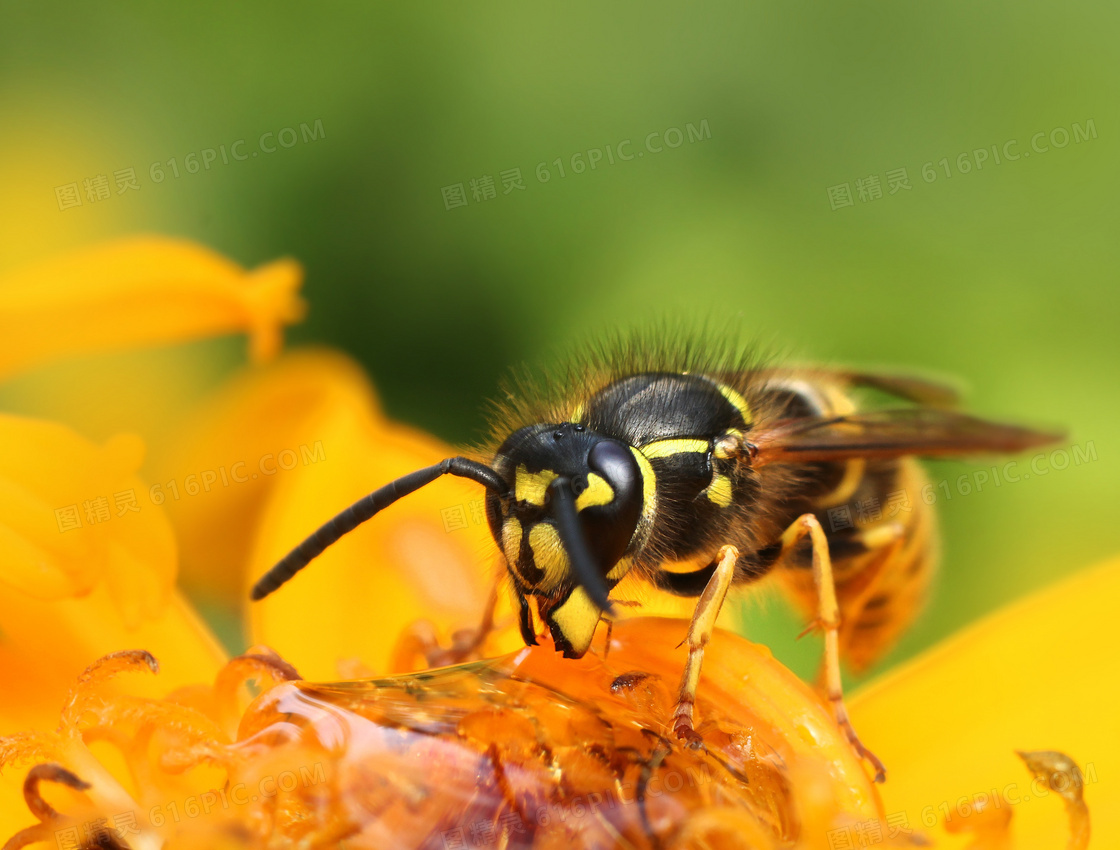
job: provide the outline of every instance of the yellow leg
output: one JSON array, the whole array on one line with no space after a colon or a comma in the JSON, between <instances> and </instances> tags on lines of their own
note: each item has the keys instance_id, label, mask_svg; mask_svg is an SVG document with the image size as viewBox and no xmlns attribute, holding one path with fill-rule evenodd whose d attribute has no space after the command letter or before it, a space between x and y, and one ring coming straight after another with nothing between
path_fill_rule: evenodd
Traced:
<instances>
[{"instance_id":1,"label":"yellow leg","mask_svg":"<svg viewBox=\"0 0 1120 850\"><path fill-rule=\"evenodd\" d=\"M786 554L803 536L809 535L812 547L812 572L818 595L818 615L814 625L824 631L823 680L825 692L838 724L844 731L851 745L860 757L867 759L876 771L876 782L884 782L886 774L885 767L875 755L863 745L855 732L844 704L840 667L839 648L840 615L826 536L815 515L803 514L785 531L782 538L782 555Z\"/></svg>"},{"instance_id":2,"label":"yellow leg","mask_svg":"<svg viewBox=\"0 0 1120 850\"><path fill-rule=\"evenodd\" d=\"M701 738L695 731L693 723L693 712L704 649L711 637L721 608L732 582L736 562L739 556L738 550L733 546L728 545L721 548L718 555L717 567L699 599L692 618L686 640L688 647L688 656L680 685L678 700L673 719L674 731L679 739L686 741L689 746L695 747L701 745Z\"/></svg>"}]
</instances>

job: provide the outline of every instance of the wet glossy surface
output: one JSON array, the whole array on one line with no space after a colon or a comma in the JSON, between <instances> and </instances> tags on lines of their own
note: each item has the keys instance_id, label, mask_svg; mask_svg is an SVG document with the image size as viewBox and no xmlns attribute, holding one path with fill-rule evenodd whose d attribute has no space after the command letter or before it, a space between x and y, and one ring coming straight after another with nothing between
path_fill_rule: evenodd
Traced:
<instances>
[{"instance_id":1,"label":"wet glossy surface","mask_svg":"<svg viewBox=\"0 0 1120 850\"><path fill-rule=\"evenodd\" d=\"M248 775L230 778L255 783L272 770L278 791L260 810L269 830L313 845L345 839L347 848L712 847L826 846L824 831L834 823L880 815L877 798L863 770L816 697L762 648L720 633L709 648L697 709L705 747L691 750L671 739L668 724L684 649L675 647L684 634L681 621L648 619L619 624L606 660L593 653L578 661L562 659L550 645L530 648L500 659L372 681L319 684L293 681L265 693L244 717L235 750Z\"/></svg>"}]
</instances>

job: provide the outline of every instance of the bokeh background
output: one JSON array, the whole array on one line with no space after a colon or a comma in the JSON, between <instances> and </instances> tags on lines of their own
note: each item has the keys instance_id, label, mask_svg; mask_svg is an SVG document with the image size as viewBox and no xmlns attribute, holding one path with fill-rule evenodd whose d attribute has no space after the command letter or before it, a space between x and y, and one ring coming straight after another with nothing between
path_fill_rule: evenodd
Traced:
<instances>
[{"instance_id":1,"label":"bokeh background","mask_svg":"<svg viewBox=\"0 0 1120 850\"><path fill-rule=\"evenodd\" d=\"M932 464L943 522L944 564L930 611L888 660L910 656L983 613L1120 549L1115 507L1120 409L1117 394L1120 238L1120 78L1116 65L1120 7L1107 3L801 4L721 4L684 9L662 4L269 4L99 5L5 2L0 11L0 271L104 238L144 231L191 237L250 266L287 254L305 264L309 317L287 334L291 344L324 343L351 353L369 371L389 413L454 443L483 433L483 402L514 363L545 363L573 341L623 325L721 318L751 337L807 360L913 369L961 378L974 412L1023 422L1067 426L1083 460L976 492L974 474L984 462ZM98 403L106 386L126 381L141 367L107 356L22 377L0 387L0 406L71 422L99 440L125 425L157 427L175 408L154 403L131 424ZM245 359L243 343L220 342L145 355L199 395ZM747 603L740 619L745 632L806 673L816 656L792 640L798 626L780 603ZM225 612L194 588L229 644L241 641ZM84 181L107 176L111 196L90 201ZM77 183L82 205L65 207L58 188ZM116 193L116 172L132 168L136 187ZM506 186L517 168L523 190Z\"/></svg>"}]
</instances>

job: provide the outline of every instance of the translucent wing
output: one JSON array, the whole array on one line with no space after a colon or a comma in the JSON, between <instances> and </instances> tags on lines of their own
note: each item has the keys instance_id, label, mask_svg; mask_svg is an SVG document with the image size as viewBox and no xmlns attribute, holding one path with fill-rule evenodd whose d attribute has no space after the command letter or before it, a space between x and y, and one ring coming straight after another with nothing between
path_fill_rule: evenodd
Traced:
<instances>
[{"instance_id":1,"label":"translucent wing","mask_svg":"<svg viewBox=\"0 0 1120 850\"><path fill-rule=\"evenodd\" d=\"M845 385L867 387L912 402L938 408L948 408L956 406L960 400L960 391L958 387L946 382L918 376L897 373L822 367L800 367L790 367L758 370L754 374L763 378L773 376L810 379L823 377Z\"/></svg>"},{"instance_id":2,"label":"translucent wing","mask_svg":"<svg viewBox=\"0 0 1120 850\"><path fill-rule=\"evenodd\" d=\"M950 384L916 376L899 374L856 371L845 371L837 374L851 384L864 386L884 392L906 400L939 408L953 407L960 402L960 393L957 387Z\"/></svg>"},{"instance_id":3,"label":"translucent wing","mask_svg":"<svg viewBox=\"0 0 1120 850\"><path fill-rule=\"evenodd\" d=\"M763 431L751 434L751 442L758 448L753 464L832 461L856 458L888 458L906 455L949 456L982 453L1015 453L1063 439L1064 434L987 421L957 412L930 408L908 408L865 412L831 418L808 418L787 420Z\"/></svg>"}]
</instances>

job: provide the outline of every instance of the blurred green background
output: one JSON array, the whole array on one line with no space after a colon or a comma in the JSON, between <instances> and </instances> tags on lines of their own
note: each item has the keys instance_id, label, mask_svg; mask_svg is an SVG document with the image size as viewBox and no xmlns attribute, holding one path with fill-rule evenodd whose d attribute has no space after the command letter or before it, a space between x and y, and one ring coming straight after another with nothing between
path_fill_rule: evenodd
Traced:
<instances>
[{"instance_id":1,"label":"blurred green background","mask_svg":"<svg viewBox=\"0 0 1120 850\"><path fill-rule=\"evenodd\" d=\"M744 334L811 360L913 368L961 377L970 389L969 408L985 415L1067 427L1090 461L965 496L956 481L984 464L937 464L934 480L948 479L951 498L941 500L945 562L933 605L891 658L905 658L1004 602L1120 550L1113 505L1118 447L1120 128L1119 9L1114 3L789 4L676 6L660 4L313 5L286 3L93 6L7 2L0 6L0 263L5 267L108 236L147 230L193 237L249 266L287 254L305 263L309 317L288 335L293 344L323 342L345 349L367 366L391 414L456 442L481 434L483 404L511 364L542 361L587 333L660 319L733 317ZM816 650L794 644L795 625L779 604L744 611L744 629L802 672L812 670ZM139 189L60 211L55 187L134 168ZM188 174L186 156L223 147L208 168ZM501 173L520 168L523 189L505 190ZM905 168L909 187L891 189L888 173ZM452 190L459 183L467 204L448 208ZM583 168L593 148L603 153L594 170Z\"/></svg>"}]
</instances>

